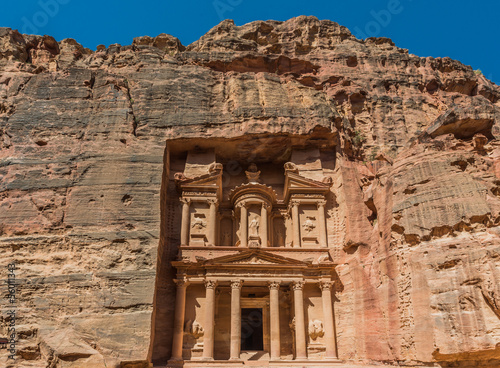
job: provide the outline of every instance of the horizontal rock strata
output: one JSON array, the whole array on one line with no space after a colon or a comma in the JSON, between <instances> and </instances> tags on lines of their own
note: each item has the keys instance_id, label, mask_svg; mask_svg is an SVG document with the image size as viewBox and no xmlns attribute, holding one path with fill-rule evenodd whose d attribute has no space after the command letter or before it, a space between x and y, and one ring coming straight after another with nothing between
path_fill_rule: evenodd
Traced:
<instances>
[{"instance_id":1,"label":"horizontal rock strata","mask_svg":"<svg viewBox=\"0 0 500 368\"><path fill-rule=\"evenodd\" d=\"M498 367L500 358L500 88L457 60L414 56L385 38L356 39L344 26L310 17L298 17L285 22L257 21L238 27L228 19L186 48L173 36L139 37L130 46L112 45L92 51L69 39L58 42L49 36L24 35L7 28L0 28L0 276L7 280L8 264L16 263L18 355L14 367L96 367L139 366L150 360L164 364L170 353L167 321L173 309L170 260L176 258L176 240L165 226L175 214L166 194L175 184L168 180L172 169L165 164L166 141L216 139L247 144L247 152L254 152L259 144L277 147L321 139L337 148L335 166L330 168L337 205L334 215L341 221L329 230L332 254L342 286L335 307L339 358L346 361L416 365L437 363L445 367ZM9 299L2 299L0 337L7 335ZM1 295L8 294L7 284L0 286ZM2 354L0 366L11 364Z\"/></svg>"}]
</instances>

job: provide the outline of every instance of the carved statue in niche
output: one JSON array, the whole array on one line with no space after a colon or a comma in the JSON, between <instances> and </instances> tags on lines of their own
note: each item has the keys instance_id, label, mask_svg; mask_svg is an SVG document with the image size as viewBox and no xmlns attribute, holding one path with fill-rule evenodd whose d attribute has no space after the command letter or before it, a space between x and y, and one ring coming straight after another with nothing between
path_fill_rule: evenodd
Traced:
<instances>
[{"instance_id":1,"label":"carved statue in niche","mask_svg":"<svg viewBox=\"0 0 500 368\"><path fill-rule=\"evenodd\" d=\"M322 321L318 320L311 320L308 327L308 331L310 338L314 341L319 337L323 337L324 335L324 330Z\"/></svg>"},{"instance_id":2,"label":"carved statue in niche","mask_svg":"<svg viewBox=\"0 0 500 368\"><path fill-rule=\"evenodd\" d=\"M316 226L313 222L317 219L313 216L307 216L307 219L302 226L307 233L311 232Z\"/></svg>"},{"instance_id":3,"label":"carved statue in niche","mask_svg":"<svg viewBox=\"0 0 500 368\"><path fill-rule=\"evenodd\" d=\"M250 221L249 228L249 236L252 237L258 237L259 235L259 230L260 222L257 217L252 217L254 218Z\"/></svg>"},{"instance_id":4,"label":"carved statue in niche","mask_svg":"<svg viewBox=\"0 0 500 368\"><path fill-rule=\"evenodd\" d=\"M260 173L261 173L258 169L255 163L253 163L249 166L248 171L245 171L245 173L247 177L249 183L260 183Z\"/></svg>"}]
</instances>

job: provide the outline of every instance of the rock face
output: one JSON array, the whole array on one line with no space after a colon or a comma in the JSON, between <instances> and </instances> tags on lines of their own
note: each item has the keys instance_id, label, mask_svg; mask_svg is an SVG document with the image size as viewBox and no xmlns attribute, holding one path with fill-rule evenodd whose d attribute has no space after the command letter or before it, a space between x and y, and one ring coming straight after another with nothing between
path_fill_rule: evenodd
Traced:
<instances>
[{"instance_id":1,"label":"rock face","mask_svg":"<svg viewBox=\"0 0 500 368\"><path fill-rule=\"evenodd\" d=\"M438 364L444 367L499 367L500 358L500 88L455 60L415 57L383 37L357 40L344 26L310 17L298 17L285 22L255 22L239 27L225 20L187 48L171 35L136 38L131 46L111 45L92 52L70 39L57 42L50 36L28 36L0 27L0 276L7 280L8 264L16 264L16 361L0 356L1 367L92 367L145 366L151 361L162 364L170 357L172 308L175 297L170 263L177 255L178 238L169 227L179 210L167 194L175 188L170 173L185 169L167 166L166 141L227 140L238 139L241 158L250 152L266 156L266 147L285 148L303 141L325 139L335 146L336 158L330 169L337 206L327 215L341 220L328 228L332 256L342 288L336 293L335 312L339 358L346 361L399 363L409 365ZM2 298L0 337L6 337L12 318L6 313L14 306ZM8 295L7 285L0 286L2 295Z\"/></svg>"}]
</instances>

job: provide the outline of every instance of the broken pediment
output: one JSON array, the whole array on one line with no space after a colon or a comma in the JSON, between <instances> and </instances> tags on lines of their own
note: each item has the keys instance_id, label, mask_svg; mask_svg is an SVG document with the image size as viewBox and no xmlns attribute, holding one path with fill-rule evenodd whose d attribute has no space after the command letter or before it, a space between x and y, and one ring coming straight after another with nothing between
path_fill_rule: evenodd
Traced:
<instances>
[{"instance_id":1,"label":"broken pediment","mask_svg":"<svg viewBox=\"0 0 500 368\"><path fill-rule=\"evenodd\" d=\"M286 203L292 194L311 194L326 195L330 190L332 182L329 178L325 178L322 182L307 178L305 178L296 172L290 171L286 171L284 197Z\"/></svg>"},{"instance_id":2,"label":"broken pediment","mask_svg":"<svg viewBox=\"0 0 500 368\"><path fill-rule=\"evenodd\" d=\"M222 195L222 165L216 163L211 165L209 169L209 173L196 177L192 178L188 178L183 175L176 175L176 183L179 188L184 192L189 192L193 193L200 192L210 192L215 193L219 199Z\"/></svg>"}]
</instances>

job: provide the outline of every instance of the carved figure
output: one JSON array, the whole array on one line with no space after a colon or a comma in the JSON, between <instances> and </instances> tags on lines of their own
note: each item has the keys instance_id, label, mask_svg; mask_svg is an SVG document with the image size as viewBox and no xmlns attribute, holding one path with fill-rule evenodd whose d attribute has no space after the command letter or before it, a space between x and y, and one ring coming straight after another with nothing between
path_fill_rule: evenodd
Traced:
<instances>
[{"instance_id":1,"label":"carved figure","mask_svg":"<svg viewBox=\"0 0 500 368\"><path fill-rule=\"evenodd\" d=\"M291 162L288 162L284 164L284 167L286 172L288 171L296 173L298 173L299 170L295 164Z\"/></svg>"},{"instance_id":2,"label":"carved figure","mask_svg":"<svg viewBox=\"0 0 500 368\"><path fill-rule=\"evenodd\" d=\"M322 321L318 320L311 320L308 327L308 331L310 338L314 341L319 337L323 337L324 333L323 325Z\"/></svg>"},{"instance_id":3,"label":"carved figure","mask_svg":"<svg viewBox=\"0 0 500 368\"><path fill-rule=\"evenodd\" d=\"M183 174L185 173L179 172L178 172L174 174L174 180L177 182L186 181L184 180L189 180L189 178L188 178Z\"/></svg>"},{"instance_id":4,"label":"carved figure","mask_svg":"<svg viewBox=\"0 0 500 368\"><path fill-rule=\"evenodd\" d=\"M196 215L195 213L195 219L192 224L191 227L195 229L200 230L206 227L206 221L203 220L201 216L202 215Z\"/></svg>"},{"instance_id":5,"label":"carved figure","mask_svg":"<svg viewBox=\"0 0 500 368\"><path fill-rule=\"evenodd\" d=\"M249 166L248 171L245 171L245 173L250 184L251 183L259 183L260 181L260 175L261 171L258 171L257 165L253 163Z\"/></svg>"},{"instance_id":6,"label":"carved figure","mask_svg":"<svg viewBox=\"0 0 500 368\"><path fill-rule=\"evenodd\" d=\"M316 226L313 221L316 218L313 216L307 216L307 219L302 226L306 232L311 232Z\"/></svg>"},{"instance_id":7,"label":"carved figure","mask_svg":"<svg viewBox=\"0 0 500 368\"><path fill-rule=\"evenodd\" d=\"M185 327L184 332L187 333L191 334L195 339L197 339L204 335L204 330L200 323L196 321L188 320L185 325Z\"/></svg>"},{"instance_id":8,"label":"carved figure","mask_svg":"<svg viewBox=\"0 0 500 368\"><path fill-rule=\"evenodd\" d=\"M333 184L333 178L331 177L324 177L322 180L323 183L331 185Z\"/></svg>"},{"instance_id":9,"label":"carved figure","mask_svg":"<svg viewBox=\"0 0 500 368\"><path fill-rule=\"evenodd\" d=\"M321 256L318 259L318 263L327 262L331 261L330 260L330 258L328 254L325 254Z\"/></svg>"},{"instance_id":10,"label":"carved figure","mask_svg":"<svg viewBox=\"0 0 500 368\"><path fill-rule=\"evenodd\" d=\"M253 235L254 237L259 235L259 231L260 221L256 218L258 217L254 217L251 221L249 225L249 230L250 228L249 234L252 238Z\"/></svg>"},{"instance_id":11,"label":"carved figure","mask_svg":"<svg viewBox=\"0 0 500 368\"><path fill-rule=\"evenodd\" d=\"M220 163L214 163L210 165L209 169L209 173L212 173L221 172L223 168L223 165Z\"/></svg>"}]
</instances>

